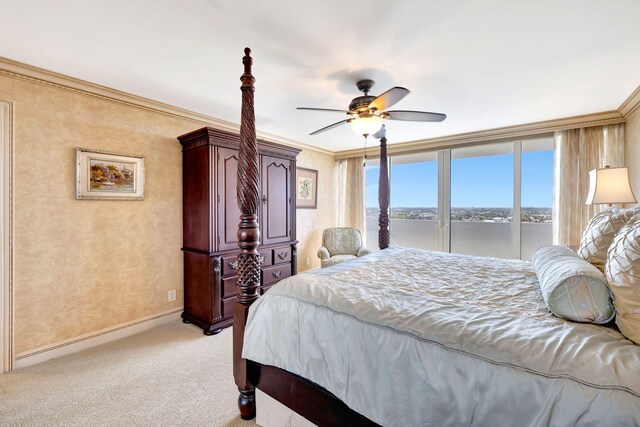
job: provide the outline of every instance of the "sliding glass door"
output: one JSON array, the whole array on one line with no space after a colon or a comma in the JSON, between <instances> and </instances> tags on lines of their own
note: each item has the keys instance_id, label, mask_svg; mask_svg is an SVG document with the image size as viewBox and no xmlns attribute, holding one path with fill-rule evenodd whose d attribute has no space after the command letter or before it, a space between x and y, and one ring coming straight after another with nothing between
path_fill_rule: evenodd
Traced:
<instances>
[{"instance_id":1,"label":"sliding glass door","mask_svg":"<svg viewBox=\"0 0 640 427\"><path fill-rule=\"evenodd\" d=\"M509 258L514 257L513 248L514 162L513 143L500 143L451 150L451 175L450 244L451 252L465 254Z\"/></svg>"},{"instance_id":2,"label":"sliding glass door","mask_svg":"<svg viewBox=\"0 0 640 427\"><path fill-rule=\"evenodd\" d=\"M553 138L522 141L522 155L521 180L522 184L521 199L521 259L530 260L536 249L542 246L552 244L552 211L553 189Z\"/></svg>"},{"instance_id":3,"label":"sliding glass door","mask_svg":"<svg viewBox=\"0 0 640 427\"><path fill-rule=\"evenodd\" d=\"M392 245L492 257L529 259L538 247L552 243L551 206L553 191L553 139L549 137L529 140L489 144L407 155L392 156L390 162L391 193L390 224ZM377 250L379 159L367 161L366 177L367 181L367 247Z\"/></svg>"},{"instance_id":4,"label":"sliding glass door","mask_svg":"<svg viewBox=\"0 0 640 427\"><path fill-rule=\"evenodd\" d=\"M401 246L434 250L438 250L437 228L438 212L438 165L437 152L429 152L409 155L392 156L390 173L391 189L391 242L393 246Z\"/></svg>"}]
</instances>

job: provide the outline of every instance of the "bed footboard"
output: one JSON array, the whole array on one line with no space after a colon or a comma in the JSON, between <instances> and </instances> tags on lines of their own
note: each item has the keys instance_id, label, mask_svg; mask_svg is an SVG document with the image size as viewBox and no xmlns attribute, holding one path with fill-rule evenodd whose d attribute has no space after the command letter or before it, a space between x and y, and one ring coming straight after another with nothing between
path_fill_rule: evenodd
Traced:
<instances>
[{"instance_id":1,"label":"bed footboard","mask_svg":"<svg viewBox=\"0 0 640 427\"><path fill-rule=\"evenodd\" d=\"M374 427L379 425L351 409L342 401L322 387L299 376L273 366L261 365L255 362L248 361L251 372L252 383L263 392L267 394L316 425L325 427L353 426Z\"/></svg>"}]
</instances>

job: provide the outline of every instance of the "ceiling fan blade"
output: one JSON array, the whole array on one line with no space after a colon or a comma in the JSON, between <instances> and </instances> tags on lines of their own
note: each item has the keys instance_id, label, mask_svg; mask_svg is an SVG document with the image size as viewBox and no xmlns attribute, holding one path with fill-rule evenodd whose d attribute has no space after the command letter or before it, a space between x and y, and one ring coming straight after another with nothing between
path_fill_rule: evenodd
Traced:
<instances>
[{"instance_id":1,"label":"ceiling fan blade","mask_svg":"<svg viewBox=\"0 0 640 427\"><path fill-rule=\"evenodd\" d=\"M440 122L446 119L446 114L437 113L429 112L415 111L405 110L398 110L394 111L386 111L386 118L389 120L408 121L431 122Z\"/></svg>"},{"instance_id":2,"label":"ceiling fan blade","mask_svg":"<svg viewBox=\"0 0 640 427\"><path fill-rule=\"evenodd\" d=\"M320 111L335 112L347 114L349 113L349 112L345 110L331 109L320 108L304 107L298 107L295 109L300 110Z\"/></svg>"},{"instance_id":3,"label":"ceiling fan blade","mask_svg":"<svg viewBox=\"0 0 640 427\"><path fill-rule=\"evenodd\" d=\"M405 97L410 92L408 89L401 87L394 87L389 90L385 92L372 101L369 105L369 109L374 109L378 111L384 110L390 107Z\"/></svg>"},{"instance_id":4,"label":"ceiling fan blade","mask_svg":"<svg viewBox=\"0 0 640 427\"><path fill-rule=\"evenodd\" d=\"M315 135L322 132L332 129L348 122L353 119L349 118L351 119L346 119L332 124L328 126L321 128L309 134L311 135Z\"/></svg>"}]
</instances>

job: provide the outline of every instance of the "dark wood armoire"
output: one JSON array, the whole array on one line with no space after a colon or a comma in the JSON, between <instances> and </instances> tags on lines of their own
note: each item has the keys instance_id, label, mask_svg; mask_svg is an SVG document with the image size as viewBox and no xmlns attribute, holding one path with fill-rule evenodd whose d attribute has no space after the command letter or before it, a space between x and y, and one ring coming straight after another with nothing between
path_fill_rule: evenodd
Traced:
<instances>
[{"instance_id":1,"label":"dark wood armoire","mask_svg":"<svg viewBox=\"0 0 640 427\"><path fill-rule=\"evenodd\" d=\"M218 333L233 322L233 310L237 293L237 233L240 215L236 197L239 138L238 134L206 127L178 137L183 153L183 240L184 268L184 309L182 316L184 322L193 323L202 328L207 335ZM259 216L261 245L259 249L262 259L261 295L278 281L295 274L297 270L296 249L295 183L296 157L301 150L258 139L258 147L260 163L260 201Z\"/></svg>"}]
</instances>

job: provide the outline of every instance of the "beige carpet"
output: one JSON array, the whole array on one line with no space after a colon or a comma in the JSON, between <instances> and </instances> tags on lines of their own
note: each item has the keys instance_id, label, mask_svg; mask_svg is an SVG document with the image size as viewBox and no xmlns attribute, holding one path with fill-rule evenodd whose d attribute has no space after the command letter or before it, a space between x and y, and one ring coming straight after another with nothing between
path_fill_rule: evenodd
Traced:
<instances>
[{"instance_id":1,"label":"beige carpet","mask_svg":"<svg viewBox=\"0 0 640 427\"><path fill-rule=\"evenodd\" d=\"M255 422L245 422L239 418L236 405L238 393L232 378L232 361L231 352L232 332L230 328L215 336L205 337L199 328L177 322L158 327L149 331L79 353L0 375L0 426L255 426Z\"/></svg>"}]
</instances>

